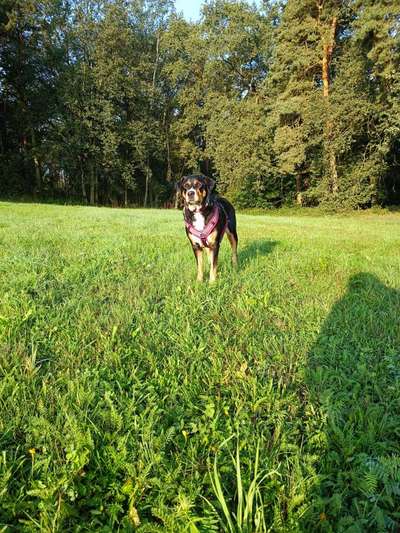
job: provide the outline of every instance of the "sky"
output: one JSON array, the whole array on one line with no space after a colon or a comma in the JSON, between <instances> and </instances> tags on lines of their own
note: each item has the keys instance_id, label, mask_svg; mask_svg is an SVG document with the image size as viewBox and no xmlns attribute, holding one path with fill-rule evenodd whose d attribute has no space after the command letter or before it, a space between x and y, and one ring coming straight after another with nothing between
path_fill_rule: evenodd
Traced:
<instances>
[{"instance_id":1,"label":"sky","mask_svg":"<svg viewBox=\"0 0 400 533\"><path fill-rule=\"evenodd\" d=\"M194 21L198 19L200 12L200 8L204 0L175 0L175 3L177 12L183 12L184 17L189 20L190 19Z\"/></svg>"},{"instance_id":2,"label":"sky","mask_svg":"<svg viewBox=\"0 0 400 533\"><path fill-rule=\"evenodd\" d=\"M204 0L175 0L175 4L177 12L183 12L184 17L188 20L195 21L199 19L201 5L204 3ZM258 4L260 2L255 2Z\"/></svg>"}]
</instances>

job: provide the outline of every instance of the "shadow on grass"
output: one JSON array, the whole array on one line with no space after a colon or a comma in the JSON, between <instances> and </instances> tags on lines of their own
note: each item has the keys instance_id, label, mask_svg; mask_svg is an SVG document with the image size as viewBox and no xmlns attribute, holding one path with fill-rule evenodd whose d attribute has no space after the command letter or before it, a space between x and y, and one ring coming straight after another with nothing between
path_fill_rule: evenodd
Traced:
<instances>
[{"instance_id":1,"label":"shadow on grass","mask_svg":"<svg viewBox=\"0 0 400 533\"><path fill-rule=\"evenodd\" d=\"M311 506L301 525L301 531L347 531L397 531L400 521L400 292L386 286L375 276L367 273L360 273L350 279L344 296L333 307L321 330L317 341L310 352L306 377L312 414L308 422L312 437L308 436L308 453L318 457L316 464L316 483L307 498Z\"/></svg>"},{"instance_id":2,"label":"shadow on grass","mask_svg":"<svg viewBox=\"0 0 400 533\"><path fill-rule=\"evenodd\" d=\"M258 239L250 242L241 247L239 241L239 253L238 251L239 268L243 267L249 264L251 260L259 256L265 256L271 253L274 248L278 243L278 241L272 241L264 239Z\"/></svg>"}]
</instances>

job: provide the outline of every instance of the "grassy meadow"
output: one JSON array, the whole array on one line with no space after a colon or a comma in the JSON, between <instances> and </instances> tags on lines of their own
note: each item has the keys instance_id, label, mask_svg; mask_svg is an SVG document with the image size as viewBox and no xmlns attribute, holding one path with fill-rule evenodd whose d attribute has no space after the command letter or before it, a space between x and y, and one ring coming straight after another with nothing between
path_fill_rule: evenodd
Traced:
<instances>
[{"instance_id":1,"label":"grassy meadow","mask_svg":"<svg viewBox=\"0 0 400 533\"><path fill-rule=\"evenodd\" d=\"M191 532L225 531L238 533L316 531L329 532L400 531L400 214L358 214L343 216L277 216L238 214L240 270L232 272L228 242L224 239L220 256L219 280L214 285L195 283L195 262L183 228L181 211L141 210L51 206L0 202L0 531L90 531Z\"/></svg>"}]
</instances>

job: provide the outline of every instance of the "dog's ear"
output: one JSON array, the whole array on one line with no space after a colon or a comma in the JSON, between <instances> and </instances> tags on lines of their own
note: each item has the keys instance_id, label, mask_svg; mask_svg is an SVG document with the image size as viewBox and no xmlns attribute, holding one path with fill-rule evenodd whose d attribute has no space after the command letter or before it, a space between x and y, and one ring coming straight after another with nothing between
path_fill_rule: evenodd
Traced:
<instances>
[{"instance_id":1,"label":"dog's ear","mask_svg":"<svg viewBox=\"0 0 400 533\"><path fill-rule=\"evenodd\" d=\"M175 183L175 191L178 195L179 194L182 192L182 188L185 178L185 176L183 176L180 180Z\"/></svg>"},{"instance_id":2,"label":"dog's ear","mask_svg":"<svg viewBox=\"0 0 400 533\"><path fill-rule=\"evenodd\" d=\"M206 207L207 206L211 204L213 199L213 195L215 188L216 182L213 178L205 177L205 181L207 189L207 194L205 202Z\"/></svg>"}]
</instances>

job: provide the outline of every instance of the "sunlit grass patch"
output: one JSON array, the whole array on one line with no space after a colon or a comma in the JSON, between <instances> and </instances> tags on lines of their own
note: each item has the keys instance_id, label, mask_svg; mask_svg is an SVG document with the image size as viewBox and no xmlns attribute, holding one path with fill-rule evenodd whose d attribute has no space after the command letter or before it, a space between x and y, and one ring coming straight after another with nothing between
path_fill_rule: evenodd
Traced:
<instances>
[{"instance_id":1,"label":"sunlit grass patch","mask_svg":"<svg viewBox=\"0 0 400 533\"><path fill-rule=\"evenodd\" d=\"M196 284L194 260L184 233L180 211L123 210L2 203L0 207L0 491L0 526L30 530L82 530L203 531L264 531L373 531L394 529L399 522L400 494L399 439L400 415L400 298L400 216L311 217L238 215L240 270L232 272L228 243L222 243L219 279L215 285Z\"/></svg>"}]
</instances>

